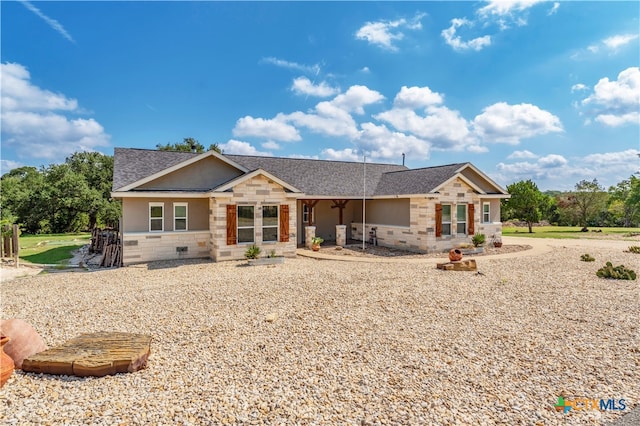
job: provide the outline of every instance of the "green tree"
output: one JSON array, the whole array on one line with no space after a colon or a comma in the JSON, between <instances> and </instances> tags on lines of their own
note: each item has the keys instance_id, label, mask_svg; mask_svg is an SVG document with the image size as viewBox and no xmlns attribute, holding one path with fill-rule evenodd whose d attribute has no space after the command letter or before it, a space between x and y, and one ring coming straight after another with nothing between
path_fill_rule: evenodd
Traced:
<instances>
[{"instance_id":1,"label":"green tree","mask_svg":"<svg viewBox=\"0 0 640 426\"><path fill-rule=\"evenodd\" d=\"M579 225L585 228L589 225L590 221L597 217L600 212L605 210L605 206L607 195L604 191L604 188L598 182L596 178L592 181L582 180L575 185L575 191L569 197L569 201L576 211Z\"/></svg>"},{"instance_id":2,"label":"green tree","mask_svg":"<svg viewBox=\"0 0 640 426\"><path fill-rule=\"evenodd\" d=\"M632 175L629 179L624 180L609 188L608 211L615 217L620 218L621 225L625 227L630 227L639 222L640 216L640 179Z\"/></svg>"},{"instance_id":3,"label":"green tree","mask_svg":"<svg viewBox=\"0 0 640 426\"><path fill-rule=\"evenodd\" d=\"M2 207L1 212L2 219L15 223L19 223L24 230L30 233L37 233L41 228L41 223L44 209L46 206L42 201L47 198L48 192L43 173L34 167L21 167L12 170L2 176L1 181L0 202Z\"/></svg>"},{"instance_id":4,"label":"green tree","mask_svg":"<svg viewBox=\"0 0 640 426\"><path fill-rule=\"evenodd\" d=\"M86 205L85 213L89 216L88 228L91 229L97 225L102 226L114 226L119 220L121 209L120 202L112 199L110 195L112 185L113 173L113 157L96 152L77 152L66 159L65 163L70 166L72 171L83 176L89 188L94 191L95 199Z\"/></svg>"},{"instance_id":5,"label":"green tree","mask_svg":"<svg viewBox=\"0 0 640 426\"><path fill-rule=\"evenodd\" d=\"M163 145L164 144L157 144L156 147L158 150L165 151L192 152L197 153L201 153L205 152L205 147L194 138L189 137L182 140L184 141L172 144L168 143ZM208 151L214 151L218 153L222 153L222 151L217 143L209 145Z\"/></svg>"},{"instance_id":6,"label":"green tree","mask_svg":"<svg viewBox=\"0 0 640 426\"><path fill-rule=\"evenodd\" d=\"M545 201L545 197L539 190L536 184L530 180L516 182L506 187L511 197L503 203L507 209L512 211L513 216L527 222L529 233L533 233L532 228L533 224L539 221L541 216L540 209Z\"/></svg>"}]
</instances>

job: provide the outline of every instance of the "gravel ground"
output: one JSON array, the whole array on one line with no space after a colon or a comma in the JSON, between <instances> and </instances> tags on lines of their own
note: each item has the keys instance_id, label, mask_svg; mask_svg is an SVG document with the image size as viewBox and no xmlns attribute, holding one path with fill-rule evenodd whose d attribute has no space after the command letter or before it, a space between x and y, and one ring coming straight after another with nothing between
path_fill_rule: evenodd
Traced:
<instances>
[{"instance_id":1,"label":"gravel ground","mask_svg":"<svg viewBox=\"0 0 640 426\"><path fill-rule=\"evenodd\" d=\"M153 336L152 351L147 370L95 379L15 373L0 392L0 423L7 424L376 424L576 425L609 423L640 404L640 351L639 342L640 282L597 279L594 272L608 260L640 270L640 256L607 247L588 249L597 261L589 263L578 260L585 248L572 246L515 258L482 257L477 261L484 274L436 270L433 262L363 263L296 258L275 266L246 267L243 262L198 262L153 264L87 273L62 273L25 277L2 284L2 318L23 318L38 330L49 346L55 346L83 332L112 331L147 333ZM562 414L552 408L560 394L568 398L625 398L628 409L624 412L574 411Z\"/></svg>"}]
</instances>

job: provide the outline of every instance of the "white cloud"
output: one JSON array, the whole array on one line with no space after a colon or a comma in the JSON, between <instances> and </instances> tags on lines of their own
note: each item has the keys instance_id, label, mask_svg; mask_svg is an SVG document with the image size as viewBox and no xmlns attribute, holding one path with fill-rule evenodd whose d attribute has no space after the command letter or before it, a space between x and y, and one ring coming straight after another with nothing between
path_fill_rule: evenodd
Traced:
<instances>
[{"instance_id":1,"label":"white cloud","mask_svg":"<svg viewBox=\"0 0 640 426\"><path fill-rule=\"evenodd\" d=\"M440 149L463 150L469 145L475 145L475 141L472 136L469 130L469 123L462 117L458 111L452 110L444 106L440 107L430 106L425 111L425 115L420 115L411 109L401 108L395 108L381 113L374 116L376 119L384 121L392 125L396 129L403 132L408 132L428 141L436 148Z\"/></svg>"},{"instance_id":2,"label":"white cloud","mask_svg":"<svg viewBox=\"0 0 640 426\"><path fill-rule=\"evenodd\" d=\"M365 106L377 103L383 100L384 96L378 92L361 85L353 85L346 92L335 97L331 102L331 104L338 108L342 109L348 112L354 112L358 114L364 114L364 106Z\"/></svg>"},{"instance_id":3,"label":"white cloud","mask_svg":"<svg viewBox=\"0 0 640 426\"><path fill-rule=\"evenodd\" d=\"M310 80L306 77L299 77L293 80L291 90L297 94L304 95L308 95L320 97L327 97L332 96L340 92L339 88L332 87L327 83L323 81L316 85Z\"/></svg>"},{"instance_id":4,"label":"white cloud","mask_svg":"<svg viewBox=\"0 0 640 426\"><path fill-rule=\"evenodd\" d=\"M587 107L591 106L595 115L595 120L605 125L614 127L629 123L633 124L640 123L640 114L638 110L640 103L640 68L636 67L631 67L619 72L617 80L611 81L606 77L601 79L594 87L594 92L582 101L582 105Z\"/></svg>"},{"instance_id":5,"label":"white cloud","mask_svg":"<svg viewBox=\"0 0 640 426\"><path fill-rule=\"evenodd\" d=\"M22 163L10 160L6 160L2 159L4 160L0 160L0 176L16 168L22 167L23 165Z\"/></svg>"},{"instance_id":6,"label":"white cloud","mask_svg":"<svg viewBox=\"0 0 640 426\"><path fill-rule=\"evenodd\" d=\"M431 144L427 141L418 138L414 136L389 130L385 125L376 125L372 123L363 123L361 126L362 131L355 142L358 147L359 152L365 151L368 157L378 160L396 160L402 157L402 153L414 158L428 159L430 155Z\"/></svg>"},{"instance_id":7,"label":"white cloud","mask_svg":"<svg viewBox=\"0 0 640 426\"><path fill-rule=\"evenodd\" d=\"M524 151L515 151L506 158L508 159L533 159L538 157L537 155L527 150L522 150Z\"/></svg>"},{"instance_id":8,"label":"white cloud","mask_svg":"<svg viewBox=\"0 0 640 426\"><path fill-rule=\"evenodd\" d=\"M433 105L437 105L443 103L443 95L433 91L428 87L410 87L402 86L401 90L396 96L394 100L394 106L400 108L409 108L414 109L422 107L427 107Z\"/></svg>"},{"instance_id":9,"label":"white cloud","mask_svg":"<svg viewBox=\"0 0 640 426\"><path fill-rule=\"evenodd\" d=\"M621 168L626 169L630 174L636 171L638 167L638 155L640 155L640 150L636 149L629 149L624 151L607 153L596 153L588 155L582 158L582 161L586 164L591 166L600 167Z\"/></svg>"},{"instance_id":10,"label":"white cloud","mask_svg":"<svg viewBox=\"0 0 640 426\"><path fill-rule=\"evenodd\" d=\"M281 146L277 143L273 141L268 141L266 142L261 144L262 147L266 149L273 150L277 150L281 149Z\"/></svg>"},{"instance_id":11,"label":"white cloud","mask_svg":"<svg viewBox=\"0 0 640 426\"><path fill-rule=\"evenodd\" d=\"M79 113L78 102L63 95L46 90L32 84L30 74L23 65L12 63L2 63L0 67L0 73L2 81L2 89L0 123L2 130L2 138L3 146L12 147L20 158L41 158L59 162L67 156L78 151L94 151L97 147L108 146L110 137L96 120L92 119L69 117L63 114Z\"/></svg>"},{"instance_id":12,"label":"white cloud","mask_svg":"<svg viewBox=\"0 0 640 426\"><path fill-rule=\"evenodd\" d=\"M351 115L346 111L337 107L330 102L321 102L315 106L315 111L308 113L297 111L287 115L286 117L288 121L300 127L305 127L313 132L330 136L346 136L351 138L357 136L357 126L355 121Z\"/></svg>"},{"instance_id":13,"label":"white cloud","mask_svg":"<svg viewBox=\"0 0 640 426\"><path fill-rule=\"evenodd\" d=\"M273 119L253 118L255 117L247 116L238 119L233 130L233 135L242 137L251 136L263 137L264 138L288 142L301 140L300 134L296 128L286 123L285 117L279 114Z\"/></svg>"},{"instance_id":14,"label":"white cloud","mask_svg":"<svg viewBox=\"0 0 640 426\"><path fill-rule=\"evenodd\" d=\"M72 111L77 110L78 106L77 100L68 98L61 94L57 94L48 90L44 90L32 84L30 80L30 72L23 66L16 63L4 63L0 65L0 71L2 78L2 83L1 104L3 111L46 111L59 110Z\"/></svg>"},{"instance_id":15,"label":"white cloud","mask_svg":"<svg viewBox=\"0 0 640 426\"><path fill-rule=\"evenodd\" d=\"M610 49L615 50L622 46L627 44L638 38L640 36L637 34L626 34L622 35L617 35L607 38L603 40L603 44Z\"/></svg>"},{"instance_id":16,"label":"white cloud","mask_svg":"<svg viewBox=\"0 0 640 426\"><path fill-rule=\"evenodd\" d=\"M363 67L360 71L364 73L368 73L366 74L370 73L370 71L369 67L365 66L366 67Z\"/></svg>"},{"instance_id":17,"label":"white cloud","mask_svg":"<svg viewBox=\"0 0 640 426\"><path fill-rule=\"evenodd\" d=\"M322 156L324 159L338 161L361 161L363 157L358 154L357 150L348 148L341 150L334 150L333 148L329 148L322 151Z\"/></svg>"},{"instance_id":18,"label":"white cloud","mask_svg":"<svg viewBox=\"0 0 640 426\"><path fill-rule=\"evenodd\" d=\"M265 57L267 58L262 58L261 62L271 64L283 68L304 72L310 74L317 75L320 71L320 64L306 65L273 57Z\"/></svg>"},{"instance_id":19,"label":"white cloud","mask_svg":"<svg viewBox=\"0 0 640 426\"><path fill-rule=\"evenodd\" d=\"M225 143L219 145L219 146L225 154L247 155L262 156L272 156L271 152L263 152L258 150L250 144L246 142L232 139Z\"/></svg>"},{"instance_id":20,"label":"white cloud","mask_svg":"<svg viewBox=\"0 0 640 426\"><path fill-rule=\"evenodd\" d=\"M524 179L533 179L549 189L568 190L572 189L575 183L583 179L591 180L596 175L600 183L606 187L627 178L638 170L638 157L640 150L634 149L629 149L621 152L599 153L592 154L582 157L577 157L569 159L557 154L550 154L532 161L509 163L500 162L496 167L500 175L499 181L509 183Z\"/></svg>"},{"instance_id":21,"label":"white cloud","mask_svg":"<svg viewBox=\"0 0 640 426\"><path fill-rule=\"evenodd\" d=\"M24 0L21 0L21 3L29 10L41 18L53 29L60 34L65 38L75 44L75 41L72 37L58 21L49 17L42 12L35 6L28 1Z\"/></svg>"},{"instance_id":22,"label":"white cloud","mask_svg":"<svg viewBox=\"0 0 640 426\"><path fill-rule=\"evenodd\" d=\"M371 44L392 51L396 51L399 49L394 44L395 41L403 40L404 36L403 29L414 30L422 29L421 20L425 15L421 13L416 15L411 20L401 19L389 21L368 22L356 32L355 37L361 40L365 40Z\"/></svg>"},{"instance_id":23,"label":"white cloud","mask_svg":"<svg viewBox=\"0 0 640 426\"><path fill-rule=\"evenodd\" d=\"M499 142L513 144L518 144L521 139L554 132L563 132L562 125L558 117L534 105L526 104L510 105L504 102L500 102L483 109L483 113L475 117L473 125L476 134L486 142Z\"/></svg>"},{"instance_id":24,"label":"white cloud","mask_svg":"<svg viewBox=\"0 0 640 426\"><path fill-rule=\"evenodd\" d=\"M574 84L571 88L571 92L574 92L588 90L589 88L589 87L581 83L577 83L579 84Z\"/></svg>"},{"instance_id":25,"label":"white cloud","mask_svg":"<svg viewBox=\"0 0 640 426\"><path fill-rule=\"evenodd\" d=\"M539 3L546 1L547 0L489 0L487 5L478 10L478 14L482 16L490 16L488 15L503 17L512 15L516 13L524 11Z\"/></svg>"},{"instance_id":26,"label":"white cloud","mask_svg":"<svg viewBox=\"0 0 640 426\"><path fill-rule=\"evenodd\" d=\"M473 50L478 51L483 49L483 48L491 45L491 36L486 35L472 39L468 41L462 41L460 36L456 35L457 29L463 26L473 26L473 22L463 18L455 18L451 20L451 26L441 32L441 34L447 44L455 50Z\"/></svg>"},{"instance_id":27,"label":"white cloud","mask_svg":"<svg viewBox=\"0 0 640 426\"><path fill-rule=\"evenodd\" d=\"M560 6L560 3L555 1L552 7L548 12L547 15L550 16L556 14Z\"/></svg>"}]
</instances>

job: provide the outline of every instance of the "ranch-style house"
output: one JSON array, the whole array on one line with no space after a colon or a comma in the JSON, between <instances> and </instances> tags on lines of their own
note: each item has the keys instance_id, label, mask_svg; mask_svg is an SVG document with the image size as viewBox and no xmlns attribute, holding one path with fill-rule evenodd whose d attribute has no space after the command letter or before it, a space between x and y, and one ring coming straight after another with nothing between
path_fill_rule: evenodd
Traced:
<instances>
[{"instance_id":1,"label":"ranch-style house","mask_svg":"<svg viewBox=\"0 0 640 426\"><path fill-rule=\"evenodd\" d=\"M500 200L510 197L504 189L469 162L414 169L400 165L220 154L213 151L198 153L122 148L115 148L112 197L122 200L121 232L124 264L186 258L209 258L215 261L243 259L247 247L255 243L266 253L294 257L298 246L309 243L312 237L319 236L328 241L366 240L384 246L425 253L445 251L460 243L469 242L475 233L483 233L489 239L501 236Z\"/></svg>"}]
</instances>

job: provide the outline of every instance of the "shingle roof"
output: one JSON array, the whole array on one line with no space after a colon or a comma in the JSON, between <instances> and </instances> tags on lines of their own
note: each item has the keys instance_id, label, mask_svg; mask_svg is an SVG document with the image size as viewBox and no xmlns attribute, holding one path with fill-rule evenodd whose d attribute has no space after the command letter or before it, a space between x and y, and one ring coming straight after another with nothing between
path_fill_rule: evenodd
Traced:
<instances>
[{"instance_id":1,"label":"shingle roof","mask_svg":"<svg viewBox=\"0 0 640 426\"><path fill-rule=\"evenodd\" d=\"M235 155L223 155L230 160L251 171L262 169L297 188L308 196L346 197L350 198L363 196L363 163L353 162ZM429 193L451 178L462 168L470 163L461 163L417 169L409 169L405 166L392 164L366 163L366 196L378 195L423 194ZM196 153L124 148L116 148L114 156L114 168L113 187L114 191L200 155Z\"/></svg>"},{"instance_id":2,"label":"shingle roof","mask_svg":"<svg viewBox=\"0 0 640 426\"><path fill-rule=\"evenodd\" d=\"M376 190L376 195L413 194L424 194L429 193L436 189L439 185L453 177L460 169L468 163L459 163L447 165L416 169L412 169L399 172L392 172L384 174Z\"/></svg>"},{"instance_id":3,"label":"shingle roof","mask_svg":"<svg viewBox=\"0 0 640 426\"><path fill-rule=\"evenodd\" d=\"M289 183L308 195L321 196L351 197L363 194L363 181L364 175L362 163L337 161L267 157L232 155L225 156L251 170L261 168ZM405 166L389 164L366 163L366 192L368 196L375 195L375 190L383 174L394 171L408 170Z\"/></svg>"}]
</instances>

